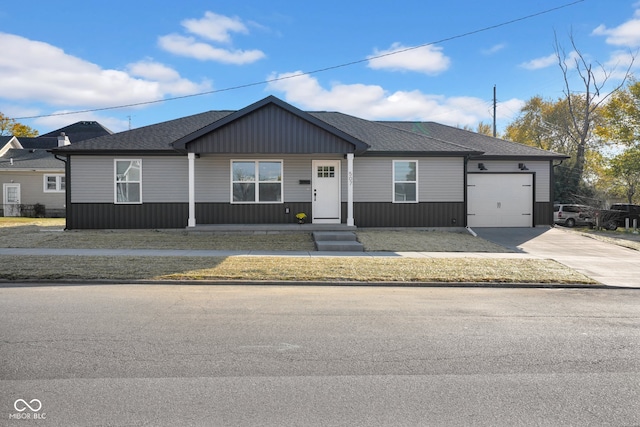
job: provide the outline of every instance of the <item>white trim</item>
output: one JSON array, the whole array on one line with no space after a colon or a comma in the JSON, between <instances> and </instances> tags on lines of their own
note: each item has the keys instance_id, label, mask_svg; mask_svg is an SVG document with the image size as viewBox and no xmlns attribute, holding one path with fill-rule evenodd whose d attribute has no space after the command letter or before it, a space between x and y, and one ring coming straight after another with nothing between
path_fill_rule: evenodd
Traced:
<instances>
[{"instance_id":1,"label":"white trim","mask_svg":"<svg viewBox=\"0 0 640 427\"><path fill-rule=\"evenodd\" d=\"M43 192L48 193L64 193L66 189L62 189L62 178L66 178L64 174L44 174L43 177ZM48 183L47 178L50 177L55 177L56 179L55 185L56 187L54 190L48 189Z\"/></svg>"},{"instance_id":2,"label":"white trim","mask_svg":"<svg viewBox=\"0 0 640 427\"><path fill-rule=\"evenodd\" d=\"M196 154L189 152L188 155L188 186L189 208L188 227L196 227L195 206L195 162Z\"/></svg>"},{"instance_id":3,"label":"white trim","mask_svg":"<svg viewBox=\"0 0 640 427\"><path fill-rule=\"evenodd\" d=\"M267 159L269 158L257 159L254 158L250 159L235 158L237 159L230 159L230 204L283 204L285 199L284 188L284 159ZM248 183L252 183L255 185L254 192L254 201L234 201L233 194L233 187L234 183L233 174L233 163L236 162L254 163L254 181L245 181ZM263 181L263 183L267 183L271 182L273 183L280 182L280 201L259 201L259 163L280 163L280 181ZM238 183L241 181L235 181Z\"/></svg>"},{"instance_id":4,"label":"white trim","mask_svg":"<svg viewBox=\"0 0 640 427\"><path fill-rule=\"evenodd\" d=\"M392 199L392 203L406 204L409 203L419 203L419 161L416 159L398 159L391 161L393 162L392 167L392 191L391 195ZM416 165L416 174L415 181L395 181L395 176L396 162L414 162ZM396 183L415 183L416 187L416 200L400 201L396 201L395 186Z\"/></svg>"},{"instance_id":5,"label":"white trim","mask_svg":"<svg viewBox=\"0 0 640 427\"><path fill-rule=\"evenodd\" d=\"M142 204L143 196L143 179L142 172L143 174L142 158L114 158L114 174L113 178L114 188L114 204L127 204L131 205L136 204ZM117 196L117 189L118 185L117 176L117 162L123 161L122 162L128 161L131 162L140 161L140 177L139 181L132 181L129 183L138 183L140 186L140 200L133 202L119 202Z\"/></svg>"},{"instance_id":6,"label":"white trim","mask_svg":"<svg viewBox=\"0 0 640 427\"><path fill-rule=\"evenodd\" d=\"M353 184L354 180L353 167L354 153L348 153L347 156L347 226L354 226L354 218L353 189Z\"/></svg>"}]
</instances>

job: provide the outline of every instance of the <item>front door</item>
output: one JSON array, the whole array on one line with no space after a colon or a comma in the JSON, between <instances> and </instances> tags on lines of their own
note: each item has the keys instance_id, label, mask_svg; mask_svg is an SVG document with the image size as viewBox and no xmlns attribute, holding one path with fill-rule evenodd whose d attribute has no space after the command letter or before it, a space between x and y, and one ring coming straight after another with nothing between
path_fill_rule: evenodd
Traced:
<instances>
[{"instance_id":1,"label":"front door","mask_svg":"<svg viewBox=\"0 0 640 427\"><path fill-rule=\"evenodd\" d=\"M21 200L20 184L9 184L5 183L3 186L3 208L5 217L9 217L20 216L20 198Z\"/></svg>"},{"instance_id":2,"label":"front door","mask_svg":"<svg viewBox=\"0 0 640 427\"><path fill-rule=\"evenodd\" d=\"M341 220L340 216L341 212L340 193L340 160L316 160L312 162L313 172L312 193L312 223L339 224Z\"/></svg>"}]
</instances>

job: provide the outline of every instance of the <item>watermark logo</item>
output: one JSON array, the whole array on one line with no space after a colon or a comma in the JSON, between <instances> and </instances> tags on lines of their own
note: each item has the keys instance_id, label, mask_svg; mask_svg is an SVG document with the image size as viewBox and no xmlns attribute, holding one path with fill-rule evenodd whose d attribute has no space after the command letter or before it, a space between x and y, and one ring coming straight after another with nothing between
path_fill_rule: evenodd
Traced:
<instances>
[{"instance_id":1,"label":"watermark logo","mask_svg":"<svg viewBox=\"0 0 640 427\"><path fill-rule=\"evenodd\" d=\"M27 409L29 409L33 412L38 412L42 409L42 405L41 401L37 399L33 399L28 403L23 399L17 399L14 403L15 410L19 412L23 412Z\"/></svg>"},{"instance_id":2,"label":"watermark logo","mask_svg":"<svg viewBox=\"0 0 640 427\"><path fill-rule=\"evenodd\" d=\"M9 419L14 419L18 420L27 419L46 419L46 413L40 412L43 406L41 401L38 399L31 399L30 401L20 398L15 401L13 407L18 412L9 414Z\"/></svg>"}]
</instances>

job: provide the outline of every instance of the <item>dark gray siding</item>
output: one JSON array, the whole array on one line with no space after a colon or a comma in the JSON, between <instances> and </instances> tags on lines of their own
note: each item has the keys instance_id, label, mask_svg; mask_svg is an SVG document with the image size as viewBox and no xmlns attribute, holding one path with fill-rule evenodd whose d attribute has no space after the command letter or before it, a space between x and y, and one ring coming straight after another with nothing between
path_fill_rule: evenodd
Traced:
<instances>
[{"instance_id":1,"label":"dark gray siding","mask_svg":"<svg viewBox=\"0 0 640 427\"><path fill-rule=\"evenodd\" d=\"M188 144L189 152L204 153L240 153L255 154L278 153L297 154L320 153L344 153L353 152L354 148L352 144L326 131L275 105L269 105L252 113L242 117Z\"/></svg>"},{"instance_id":2,"label":"dark gray siding","mask_svg":"<svg viewBox=\"0 0 640 427\"><path fill-rule=\"evenodd\" d=\"M76 204L70 205L67 223L67 229L138 229L183 228L187 227L188 203L152 203L137 205L120 205L97 203ZM359 227L441 227L464 226L464 203L452 202L445 203L394 204L390 203L354 203L355 224ZM196 203L196 220L198 224L275 224L296 223L295 214L302 211L311 217L311 202L294 202L279 204L255 204L247 205L223 203ZM347 211L347 204L342 202L342 220L346 223ZM289 214L285 213L285 208L289 208Z\"/></svg>"},{"instance_id":3,"label":"dark gray siding","mask_svg":"<svg viewBox=\"0 0 640 427\"><path fill-rule=\"evenodd\" d=\"M534 220L536 226L541 225L553 225L553 202L536 202L534 205Z\"/></svg>"},{"instance_id":4,"label":"dark gray siding","mask_svg":"<svg viewBox=\"0 0 640 427\"><path fill-rule=\"evenodd\" d=\"M399 204L389 203L354 203L354 220L357 227L463 227L466 215L463 202L435 202L433 203Z\"/></svg>"},{"instance_id":5,"label":"dark gray siding","mask_svg":"<svg viewBox=\"0 0 640 427\"><path fill-rule=\"evenodd\" d=\"M240 204L218 203L200 203L196 204L196 222L199 224L278 224L297 223L296 214L300 212L304 212L311 218L311 203L299 202L275 204ZM286 208L289 208L289 214L284 213Z\"/></svg>"},{"instance_id":6,"label":"dark gray siding","mask_svg":"<svg viewBox=\"0 0 640 427\"><path fill-rule=\"evenodd\" d=\"M67 229L144 229L167 228L183 228L187 226L188 214L188 203L150 203L135 205L120 205L104 203L73 203L68 209L71 213L67 217Z\"/></svg>"}]
</instances>

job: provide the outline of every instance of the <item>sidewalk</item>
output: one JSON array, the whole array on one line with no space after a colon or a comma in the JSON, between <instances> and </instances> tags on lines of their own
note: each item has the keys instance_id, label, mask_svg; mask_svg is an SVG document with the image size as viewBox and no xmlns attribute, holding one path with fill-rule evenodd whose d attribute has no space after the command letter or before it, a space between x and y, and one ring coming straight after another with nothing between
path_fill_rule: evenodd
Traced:
<instances>
[{"instance_id":1,"label":"sidewalk","mask_svg":"<svg viewBox=\"0 0 640 427\"><path fill-rule=\"evenodd\" d=\"M159 257L163 256L172 257L216 257L249 256L303 257L395 257L418 258L475 258L498 259L542 259L537 256L525 253L497 253L475 252L335 252L327 251L323 252L313 251L260 251L196 250L154 249L62 249L40 248L0 248L0 255L30 255L53 256L140 256Z\"/></svg>"}]
</instances>

